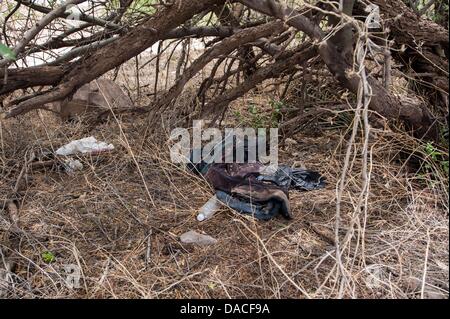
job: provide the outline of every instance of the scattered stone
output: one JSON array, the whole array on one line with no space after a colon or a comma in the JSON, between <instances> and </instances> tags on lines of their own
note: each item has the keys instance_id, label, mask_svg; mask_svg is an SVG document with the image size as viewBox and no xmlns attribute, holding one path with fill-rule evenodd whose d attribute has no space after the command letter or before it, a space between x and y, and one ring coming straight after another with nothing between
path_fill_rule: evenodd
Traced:
<instances>
[{"instance_id":1,"label":"scattered stone","mask_svg":"<svg viewBox=\"0 0 450 319\"><path fill-rule=\"evenodd\" d=\"M196 244L204 246L208 245L212 245L217 243L217 239L214 238L208 235L201 234L195 231L191 230L179 236L182 243L191 244Z\"/></svg>"},{"instance_id":2,"label":"scattered stone","mask_svg":"<svg viewBox=\"0 0 450 319\"><path fill-rule=\"evenodd\" d=\"M297 145L298 143L297 141L291 138L286 138L285 140L285 144L288 145Z\"/></svg>"},{"instance_id":3,"label":"scattered stone","mask_svg":"<svg viewBox=\"0 0 450 319\"><path fill-rule=\"evenodd\" d=\"M64 162L63 166L65 171L70 174L74 173L76 171L82 170L83 168L83 164L78 160L68 159Z\"/></svg>"}]
</instances>

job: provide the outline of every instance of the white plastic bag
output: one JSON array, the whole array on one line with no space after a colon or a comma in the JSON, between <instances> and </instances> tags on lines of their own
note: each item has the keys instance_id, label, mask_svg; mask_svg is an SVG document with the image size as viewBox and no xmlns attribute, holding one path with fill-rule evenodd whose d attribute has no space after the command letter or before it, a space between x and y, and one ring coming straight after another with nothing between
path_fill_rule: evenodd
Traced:
<instances>
[{"instance_id":1,"label":"white plastic bag","mask_svg":"<svg viewBox=\"0 0 450 319\"><path fill-rule=\"evenodd\" d=\"M56 152L57 155L61 155L66 156L75 154L80 153L90 153L106 151L113 150L114 146L111 144L104 143L106 142L97 141L95 137L92 136L78 140L73 141L59 148Z\"/></svg>"}]
</instances>

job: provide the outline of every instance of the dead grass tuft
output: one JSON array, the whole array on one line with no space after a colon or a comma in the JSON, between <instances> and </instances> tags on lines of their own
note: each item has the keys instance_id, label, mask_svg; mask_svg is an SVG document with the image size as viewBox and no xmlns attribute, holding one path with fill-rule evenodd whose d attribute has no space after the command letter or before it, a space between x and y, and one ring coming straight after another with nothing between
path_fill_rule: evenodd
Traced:
<instances>
[{"instance_id":1,"label":"dead grass tuft","mask_svg":"<svg viewBox=\"0 0 450 319\"><path fill-rule=\"evenodd\" d=\"M7 296L11 298L57 297L99 298L331 298L340 295L339 288L347 298L448 298L448 177L432 159L425 160L431 167L412 171L402 154L415 150L415 156L427 157L421 142L399 133L374 129L369 143L371 183L366 216L355 216L355 204L360 192L361 157L356 154L352 160L341 205L341 236L349 235L341 249L345 281L343 288L337 286L336 263L334 252L334 221L336 210L336 189L345 153L344 130L304 131L293 136L297 143L287 145L280 151L281 161L293 165L302 165L322 172L328 178L328 187L324 190L302 193L291 192L294 219L289 222L282 219L260 222L244 217L224 207L212 220L200 223L195 220L196 212L212 194L208 184L170 162L164 136L144 136L146 121L125 118L100 125L89 133L83 124L61 124L47 115L35 113L8 122L2 126L2 148L0 154L0 202L6 203L24 162L25 154L46 149L55 149L71 140L91 135L114 144L117 150L107 156L83 159L85 166L83 171L70 175L58 170L28 171L19 190L20 230L7 240L3 236L0 242L4 257L13 258L16 262ZM216 245L203 248L180 244L178 236L191 229L206 233L220 240ZM64 266L72 264L81 268L81 287L72 290L66 286ZM12 223L4 209L1 213L0 235L6 233ZM41 256L44 251L52 252L56 260L48 265ZM150 141L163 141L157 145Z\"/></svg>"}]
</instances>

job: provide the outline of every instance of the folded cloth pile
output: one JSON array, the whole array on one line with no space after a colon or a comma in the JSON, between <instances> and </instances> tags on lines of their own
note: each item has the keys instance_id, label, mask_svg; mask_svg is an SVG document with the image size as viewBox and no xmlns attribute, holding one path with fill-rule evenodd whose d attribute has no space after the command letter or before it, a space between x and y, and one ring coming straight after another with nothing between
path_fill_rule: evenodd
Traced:
<instances>
[{"instance_id":1,"label":"folded cloth pile","mask_svg":"<svg viewBox=\"0 0 450 319\"><path fill-rule=\"evenodd\" d=\"M272 173L268 173L265 165L259 162L249 163L217 163L207 164L203 162L198 164L189 166L190 169L204 176L207 181L213 186L216 191L216 195L219 200L231 208L243 214L249 214L260 220L268 220L279 214L288 219L292 218L289 202L289 190L313 190L325 187L325 178L318 173L307 169L296 169L285 165L281 165Z\"/></svg>"}]
</instances>

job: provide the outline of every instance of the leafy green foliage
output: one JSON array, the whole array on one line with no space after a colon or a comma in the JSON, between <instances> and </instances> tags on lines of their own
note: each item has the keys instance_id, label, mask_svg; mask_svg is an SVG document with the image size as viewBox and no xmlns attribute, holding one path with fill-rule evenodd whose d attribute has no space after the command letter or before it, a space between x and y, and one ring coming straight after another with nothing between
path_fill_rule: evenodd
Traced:
<instances>
[{"instance_id":1,"label":"leafy green foliage","mask_svg":"<svg viewBox=\"0 0 450 319\"><path fill-rule=\"evenodd\" d=\"M448 185L449 164L448 153L442 150L435 146L432 142L427 142L429 143L424 144L419 151L421 153L422 161L422 165L420 170L417 175L417 179L422 181L426 183L430 188L434 188L440 185Z\"/></svg>"},{"instance_id":2,"label":"leafy green foliage","mask_svg":"<svg viewBox=\"0 0 450 319\"><path fill-rule=\"evenodd\" d=\"M133 2L128 9L129 12L146 14L150 15L155 13L156 11L155 7L152 5L154 5L159 1L151 0L135 0ZM119 5L116 6L119 7Z\"/></svg>"},{"instance_id":3,"label":"leafy green foliage","mask_svg":"<svg viewBox=\"0 0 450 319\"><path fill-rule=\"evenodd\" d=\"M414 1L408 0L404 0L405 4L413 9L417 12L421 12L422 9L427 17L437 23L444 25L448 25L449 9L449 0L443 0L435 1L431 6L427 6L430 0L418 0Z\"/></svg>"},{"instance_id":4,"label":"leafy green foliage","mask_svg":"<svg viewBox=\"0 0 450 319\"><path fill-rule=\"evenodd\" d=\"M42 260L46 263L51 263L55 261L56 259L55 255L51 252L49 251L45 251L41 254Z\"/></svg>"},{"instance_id":5,"label":"leafy green foliage","mask_svg":"<svg viewBox=\"0 0 450 319\"><path fill-rule=\"evenodd\" d=\"M437 164L437 166L441 168L445 173L447 176L449 173L449 163L448 156L444 153L440 151L430 142L428 142L425 146L425 152L428 158L430 159L431 163L429 162L425 163L425 167L428 171L432 169L432 163Z\"/></svg>"},{"instance_id":6,"label":"leafy green foliage","mask_svg":"<svg viewBox=\"0 0 450 319\"><path fill-rule=\"evenodd\" d=\"M0 54L4 59L15 60L16 58L16 56L14 52L8 47L2 43L0 41Z\"/></svg>"},{"instance_id":7,"label":"leafy green foliage","mask_svg":"<svg viewBox=\"0 0 450 319\"><path fill-rule=\"evenodd\" d=\"M251 117L250 123L252 127L259 128L264 126L263 123L264 121L265 123L265 119L262 114L260 107L255 104L250 104L248 107L248 111L250 114L250 119Z\"/></svg>"},{"instance_id":8,"label":"leafy green foliage","mask_svg":"<svg viewBox=\"0 0 450 319\"><path fill-rule=\"evenodd\" d=\"M270 104L272 108L270 119L270 123L272 127L277 127L282 118L282 111L285 106L284 102L280 100L272 100L271 99Z\"/></svg>"},{"instance_id":9,"label":"leafy green foliage","mask_svg":"<svg viewBox=\"0 0 450 319\"><path fill-rule=\"evenodd\" d=\"M242 114L241 111L235 111L234 116L243 124L255 128L264 128L277 127L282 117L282 111L285 105L282 101L274 100L269 101L270 110L264 109L260 106L251 102L247 107L245 114Z\"/></svg>"}]
</instances>

